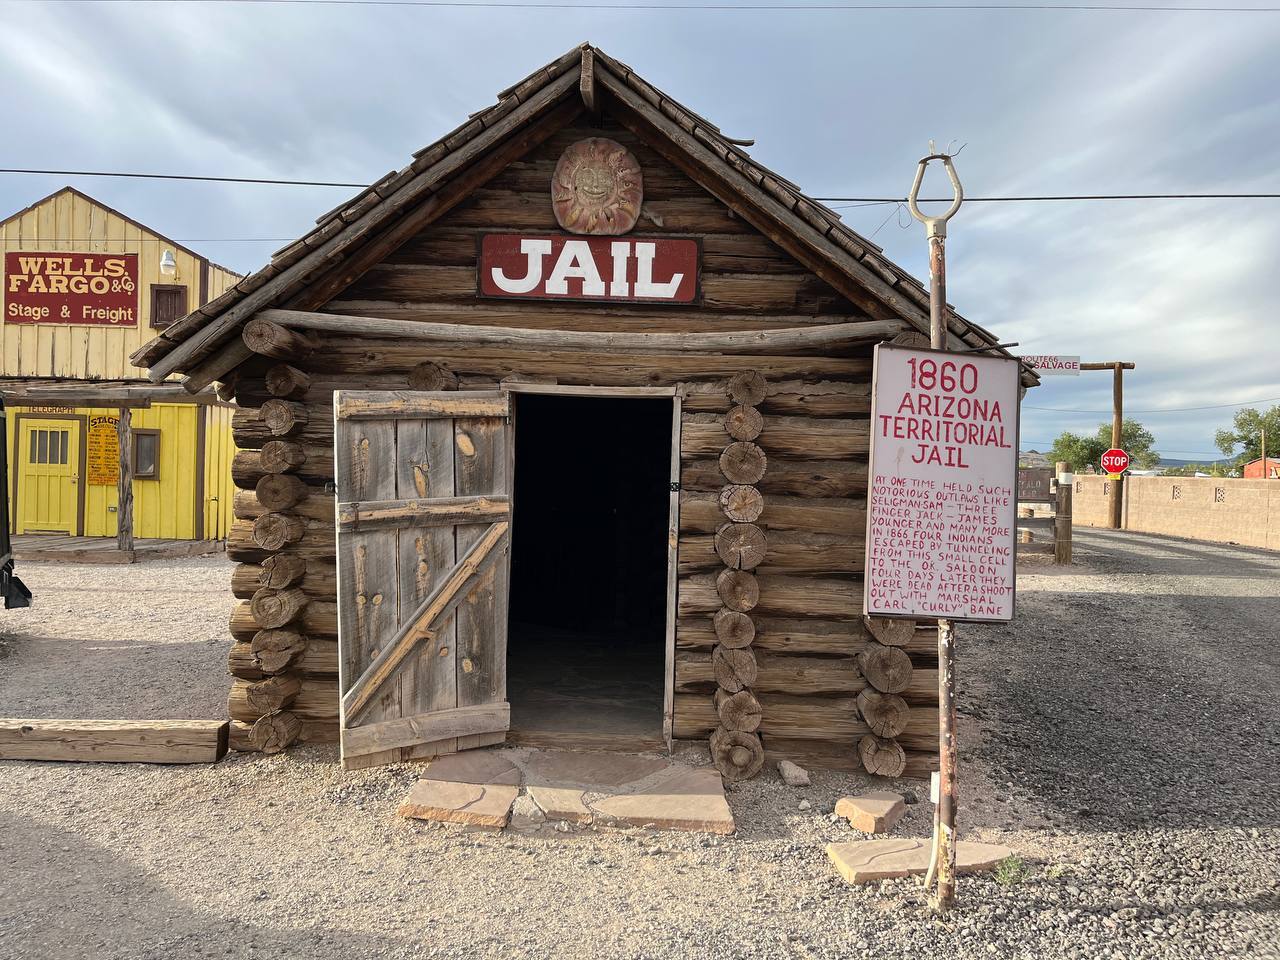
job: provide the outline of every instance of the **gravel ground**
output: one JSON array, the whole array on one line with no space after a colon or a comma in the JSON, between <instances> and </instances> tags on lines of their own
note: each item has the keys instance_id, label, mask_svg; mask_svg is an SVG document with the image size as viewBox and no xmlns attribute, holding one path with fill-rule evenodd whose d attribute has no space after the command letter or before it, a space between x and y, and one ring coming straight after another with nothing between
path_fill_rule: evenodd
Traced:
<instances>
[{"instance_id":1,"label":"gravel ground","mask_svg":"<svg viewBox=\"0 0 1280 960\"><path fill-rule=\"evenodd\" d=\"M95 717L114 719L200 719L226 716L226 660L231 641L226 627L234 601L229 586L231 566L223 555L121 565L18 562L18 574L35 595L31 609L0 612L0 716Z\"/></svg>"},{"instance_id":2,"label":"gravel ground","mask_svg":"<svg viewBox=\"0 0 1280 960\"><path fill-rule=\"evenodd\" d=\"M1280 956L1280 834L1276 769L1280 663L1273 641L1280 590L1280 555L1099 531L1079 531L1074 569L1032 563L1021 574L1017 626L961 629L961 836L1010 844L1021 857L997 875L960 878L960 907L944 921L930 914L916 880L849 888L829 868L822 844L854 835L828 816L837 797L872 786L864 777L815 772L811 788L785 788L773 773L730 790L738 835L721 839L617 829L566 836L494 835L400 820L393 811L420 769L408 765L344 774L332 748L309 747L276 757L233 756L219 765L186 768L0 762L0 957L43 958L514 957L838 957L1195 958ZM169 592L172 614L126 605L91 625L69 609L69 595L110 582L104 571L26 566L21 573L61 607L7 614L9 657L0 661L0 711L53 715L74 705L108 715L221 715L226 561L194 560L132 567L135 596L150 582ZM182 648L148 671L164 688L127 686L110 677L142 622L149 642ZM895 833L927 836L931 807L918 801ZM58 650L57 633L82 647L73 658ZM927 785L903 781L901 786L926 800Z\"/></svg>"}]
</instances>

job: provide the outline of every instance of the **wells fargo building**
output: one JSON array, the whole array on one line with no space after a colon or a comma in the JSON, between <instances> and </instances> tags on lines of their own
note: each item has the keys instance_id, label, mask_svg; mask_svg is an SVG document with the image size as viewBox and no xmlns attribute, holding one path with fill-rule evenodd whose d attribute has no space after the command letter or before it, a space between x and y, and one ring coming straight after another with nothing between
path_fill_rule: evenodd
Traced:
<instances>
[{"instance_id":1,"label":"wells fargo building","mask_svg":"<svg viewBox=\"0 0 1280 960\"><path fill-rule=\"evenodd\" d=\"M210 394L192 397L171 383L151 384L129 360L129 355L170 323L216 296L239 278L235 274L68 186L0 222L3 358L11 524L14 534L60 534L75 537L112 537L118 530L120 479L122 468L132 473L132 534L140 538L220 540L230 524L231 408Z\"/></svg>"}]
</instances>

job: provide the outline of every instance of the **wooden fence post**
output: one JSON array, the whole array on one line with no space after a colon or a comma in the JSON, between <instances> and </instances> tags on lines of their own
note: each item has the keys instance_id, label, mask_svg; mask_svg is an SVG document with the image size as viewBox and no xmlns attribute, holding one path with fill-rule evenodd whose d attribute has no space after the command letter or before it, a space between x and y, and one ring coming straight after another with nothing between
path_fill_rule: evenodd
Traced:
<instances>
[{"instance_id":1,"label":"wooden fence post","mask_svg":"<svg viewBox=\"0 0 1280 960\"><path fill-rule=\"evenodd\" d=\"M118 437L119 470L117 508L117 547L120 551L131 553L134 549L133 522L133 479L131 407L120 407L117 431Z\"/></svg>"},{"instance_id":2,"label":"wooden fence post","mask_svg":"<svg viewBox=\"0 0 1280 960\"><path fill-rule=\"evenodd\" d=\"M1056 465L1057 485L1054 528L1054 545L1055 563L1069 565L1072 561L1072 540L1073 536L1072 509L1073 480L1067 470L1068 464L1059 461Z\"/></svg>"}]
</instances>

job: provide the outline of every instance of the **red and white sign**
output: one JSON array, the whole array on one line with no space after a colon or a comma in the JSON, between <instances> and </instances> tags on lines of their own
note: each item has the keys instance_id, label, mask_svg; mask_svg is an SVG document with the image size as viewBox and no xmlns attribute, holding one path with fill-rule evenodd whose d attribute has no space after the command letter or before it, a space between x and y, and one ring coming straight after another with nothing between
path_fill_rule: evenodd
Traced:
<instances>
[{"instance_id":1,"label":"red and white sign","mask_svg":"<svg viewBox=\"0 0 1280 960\"><path fill-rule=\"evenodd\" d=\"M864 610L868 615L1007 622L1013 618L1019 391L1020 368L1018 360L880 345L876 346L872 406L864 600Z\"/></svg>"},{"instance_id":2,"label":"red and white sign","mask_svg":"<svg viewBox=\"0 0 1280 960\"><path fill-rule=\"evenodd\" d=\"M697 240L684 238L634 238L539 235L487 234L482 237L479 261L479 289L483 296L503 298L589 300L652 303L693 303L698 297L700 251Z\"/></svg>"},{"instance_id":3,"label":"red and white sign","mask_svg":"<svg viewBox=\"0 0 1280 960\"><path fill-rule=\"evenodd\" d=\"M4 319L6 323L21 324L45 323L75 325L137 326L138 292L138 254L106 254L18 252L5 253L4 298Z\"/></svg>"},{"instance_id":4,"label":"red and white sign","mask_svg":"<svg viewBox=\"0 0 1280 960\"><path fill-rule=\"evenodd\" d=\"M1121 474L1130 466L1130 457L1124 450L1117 448L1111 448L1100 457L1100 464L1104 471L1113 477Z\"/></svg>"}]
</instances>

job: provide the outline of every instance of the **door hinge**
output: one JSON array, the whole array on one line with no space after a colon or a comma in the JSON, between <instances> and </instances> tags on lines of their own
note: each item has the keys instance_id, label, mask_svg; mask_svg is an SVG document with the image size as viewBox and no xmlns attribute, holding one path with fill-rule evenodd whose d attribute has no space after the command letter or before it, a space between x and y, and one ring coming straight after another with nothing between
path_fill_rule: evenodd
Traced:
<instances>
[{"instance_id":1,"label":"door hinge","mask_svg":"<svg viewBox=\"0 0 1280 960\"><path fill-rule=\"evenodd\" d=\"M669 486L671 492L679 492L681 489L681 483L678 481L672 481Z\"/></svg>"}]
</instances>

